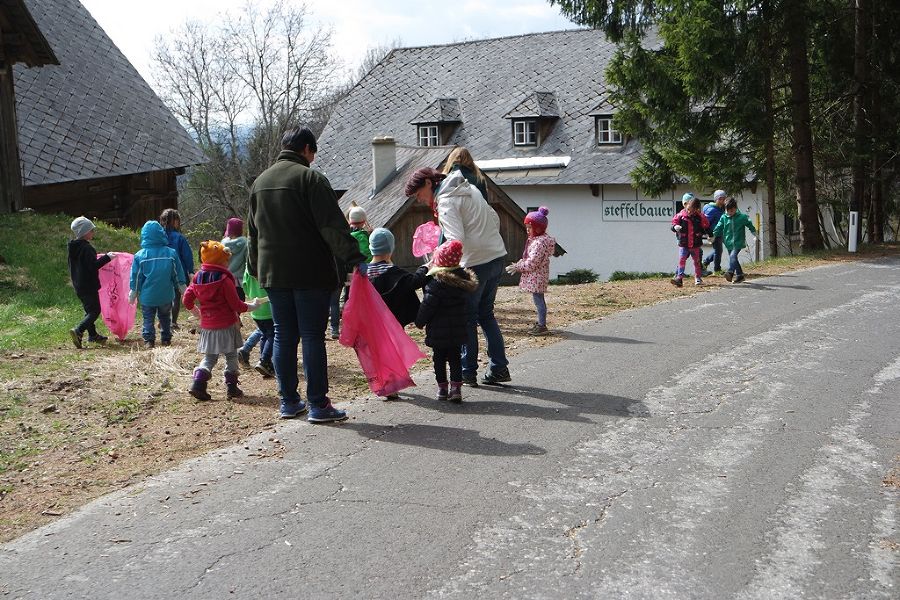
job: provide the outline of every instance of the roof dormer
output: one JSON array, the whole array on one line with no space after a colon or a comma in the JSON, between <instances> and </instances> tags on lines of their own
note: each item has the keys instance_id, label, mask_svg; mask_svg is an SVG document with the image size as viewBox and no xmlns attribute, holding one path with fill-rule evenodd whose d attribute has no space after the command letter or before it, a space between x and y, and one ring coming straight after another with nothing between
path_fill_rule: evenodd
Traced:
<instances>
[{"instance_id":1,"label":"roof dormer","mask_svg":"<svg viewBox=\"0 0 900 600\"><path fill-rule=\"evenodd\" d=\"M416 125L416 138L418 146L428 146L447 145L456 128L462 122L459 101L455 98L437 98L411 120L409 124Z\"/></svg>"},{"instance_id":2,"label":"roof dormer","mask_svg":"<svg viewBox=\"0 0 900 600\"><path fill-rule=\"evenodd\" d=\"M510 120L512 125L513 146L518 147L537 147L546 139L556 122L560 117L560 113L554 92L534 92L526 97L515 107L502 117Z\"/></svg>"},{"instance_id":3,"label":"roof dormer","mask_svg":"<svg viewBox=\"0 0 900 600\"><path fill-rule=\"evenodd\" d=\"M594 118L595 140L595 145L599 147L622 146L624 142L624 137L621 132L614 128L613 123L613 116L616 111L615 107L609 100L608 96L604 95L598 105L587 114Z\"/></svg>"}]
</instances>

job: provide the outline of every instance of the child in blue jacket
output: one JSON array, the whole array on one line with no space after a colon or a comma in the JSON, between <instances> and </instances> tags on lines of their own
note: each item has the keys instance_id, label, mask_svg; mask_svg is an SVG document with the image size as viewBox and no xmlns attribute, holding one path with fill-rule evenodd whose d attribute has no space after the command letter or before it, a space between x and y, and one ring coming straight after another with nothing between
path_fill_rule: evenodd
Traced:
<instances>
[{"instance_id":1,"label":"child in blue jacket","mask_svg":"<svg viewBox=\"0 0 900 600\"><path fill-rule=\"evenodd\" d=\"M169 247L175 250L180 260L187 281L191 281L194 271L193 253L187 240L180 230L181 221L179 212L175 209L169 207L161 213L159 221L165 230ZM171 329L178 330L178 320L181 304L181 295L176 288L175 298L173 302L171 316Z\"/></svg>"},{"instance_id":2,"label":"child in blue jacket","mask_svg":"<svg viewBox=\"0 0 900 600\"><path fill-rule=\"evenodd\" d=\"M171 344L171 312L176 290L180 293L186 288L187 280L180 260L175 250L168 246L168 239L162 225L158 221L152 220L145 223L141 231L141 249L134 256L131 273L129 301L133 303L136 299L140 298L143 320L142 336L146 348L154 347L156 337L155 320L158 316L160 323L160 336L162 345L167 346Z\"/></svg>"}]
</instances>

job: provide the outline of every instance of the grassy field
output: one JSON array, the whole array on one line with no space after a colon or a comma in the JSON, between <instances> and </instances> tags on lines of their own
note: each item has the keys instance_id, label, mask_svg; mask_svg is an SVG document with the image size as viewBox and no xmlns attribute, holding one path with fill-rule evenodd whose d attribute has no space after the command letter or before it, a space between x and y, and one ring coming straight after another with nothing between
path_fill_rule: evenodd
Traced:
<instances>
[{"instance_id":1,"label":"grassy field","mask_svg":"<svg viewBox=\"0 0 900 600\"><path fill-rule=\"evenodd\" d=\"M0 352L38 348L59 344L68 339L68 330L80 321L83 314L82 307L71 286L67 262L67 243L71 238L71 217L60 215L52 216L26 212L0 216L0 324ZM93 245L99 253L110 251L137 252L140 243L139 233L128 229L117 229L98 222Z\"/></svg>"}]
</instances>

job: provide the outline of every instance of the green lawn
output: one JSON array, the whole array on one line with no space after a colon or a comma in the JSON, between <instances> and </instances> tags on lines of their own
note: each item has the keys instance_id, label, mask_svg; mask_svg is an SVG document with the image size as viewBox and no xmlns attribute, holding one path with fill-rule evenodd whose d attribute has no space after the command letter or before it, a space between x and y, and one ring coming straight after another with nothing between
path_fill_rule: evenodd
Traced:
<instances>
[{"instance_id":1,"label":"green lawn","mask_svg":"<svg viewBox=\"0 0 900 600\"><path fill-rule=\"evenodd\" d=\"M14 350L39 348L69 342L68 330L78 323L83 315L81 305L71 286L67 262L67 243L71 238L70 222L73 218L65 215L45 215L28 212L0 216L0 324L0 352ZM92 243L98 252L115 251L136 252L139 248L139 232L114 228L96 221L97 229Z\"/></svg>"}]
</instances>

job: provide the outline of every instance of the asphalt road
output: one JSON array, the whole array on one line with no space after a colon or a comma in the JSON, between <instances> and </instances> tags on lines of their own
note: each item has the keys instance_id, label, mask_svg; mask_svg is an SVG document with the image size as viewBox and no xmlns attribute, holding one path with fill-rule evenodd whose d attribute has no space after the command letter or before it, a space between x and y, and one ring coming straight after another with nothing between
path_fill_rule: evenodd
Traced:
<instances>
[{"instance_id":1,"label":"asphalt road","mask_svg":"<svg viewBox=\"0 0 900 600\"><path fill-rule=\"evenodd\" d=\"M618 315L572 329L563 343L515 358L512 386L467 389L461 407L434 402L429 373L417 378L423 384L399 403L357 402L349 406L353 419L338 427L279 423L277 435L288 449L282 458L259 459L256 447L272 444L269 432L243 445L214 453L86 506L82 511L0 547L0 597L55 598L819 598L900 598L898 512L900 489L882 482L900 462L900 260L832 265L766 279Z\"/></svg>"}]
</instances>

